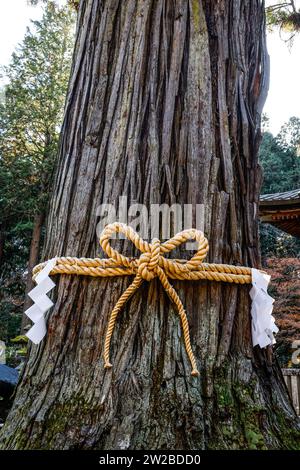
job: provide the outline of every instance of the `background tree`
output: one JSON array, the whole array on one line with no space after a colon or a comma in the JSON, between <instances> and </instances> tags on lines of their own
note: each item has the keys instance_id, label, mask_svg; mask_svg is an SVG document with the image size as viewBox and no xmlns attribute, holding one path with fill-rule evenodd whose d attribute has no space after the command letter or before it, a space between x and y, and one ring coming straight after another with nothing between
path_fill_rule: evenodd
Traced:
<instances>
[{"instance_id":1,"label":"background tree","mask_svg":"<svg viewBox=\"0 0 300 470\"><path fill-rule=\"evenodd\" d=\"M261 191L262 194L282 192L300 188L300 158L299 154L300 132L300 119L296 117L291 117L288 122L283 125L279 133L274 137L267 129L267 124L265 130L260 148L259 156L263 171L263 183ZM300 255L300 240L268 224L260 224L260 234L262 254L264 258L272 256L281 257L296 257Z\"/></svg>"},{"instance_id":2,"label":"background tree","mask_svg":"<svg viewBox=\"0 0 300 470\"><path fill-rule=\"evenodd\" d=\"M300 31L300 11L299 0L291 0L287 2L283 0L278 0L280 1L275 1L273 5L268 6L266 9L268 24L270 28L279 27L282 32L288 33L288 37L287 41L291 43L296 34Z\"/></svg>"},{"instance_id":3,"label":"background tree","mask_svg":"<svg viewBox=\"0 0 300 470\"><path fill-rule=\"evenodd\" d=\"M79 10L75 54L62 134L58 168L49 216L44 258L65 255L93 257L100 252L96 236L97 208L100 203L115 203L120 195L127 195L130 203L203 203L205 208L205 232L210 242L209 261L259 266L257 210L261 178L258 163L260 136L260 117L267 86L263 3L258 0L241 1L95 0L81 0ZM113 338L112 350L113 370L103 370L103 338L111 309L130 280L59 276L57 282L56 305L49 318L48 335L39 347L33 346L19 385L13 408L1 433L2 448L119 449L133 448L192 449L215 448L296 448L299 444L299 428L279 369L270 351L252 350L249 305L249 287L207 282L174 282L187 309L200 377L191 377L176 312L156 280L142 286L122 314ZM122 252L137 255L129 244L119 243Z\"/></svg>"},{"instance_id":4,"label":"background tree","mask_svg":"<svg viewBox=\"0 0 300 470\"><path fill-rule=\"evenodd\" d=\"M293 153L295 161L294 165L299 165L300 159L299 151L300 149L300 118L293 116L282 126L280 131L278 135L276 136L276 140L281 148L292 153ZM298 172L298 178L296 184L300 185L300 177Z\"/></svg>"},{"instance_id":5,"label":"background tree","mask_svg":"<svg viewBox=\"0 0 300 470\"><path fill-rule=\"evenodd\" d=\"M38 262L42 229L51 186L56 158L59 133L70 70L73 42L74 15L69 8L60 8L52 2L46 2L42 20L32 22L32 27L28 30L22 43L13 54L10 64L4 71L8 82L0 111L0 177L3 182L0 191L1 220L0 225L0 246L1 278L4 285L12 274L24 270L24 265L28 262L28 271L26 293L32 288L31 269ZM5 315L7 302L3 302L1 316ZM27 298L24 304L24 310L29 306ZM20 282L19 276L16 283Z\"/></svg>"},{"instance_id":6,"label":"background tree","mask_svg":"<svg viewBox=\"0 0 300 470\"><path fill-rule=\"evenodd\" d=\"M264 132L259 155L261 164L263 168L263 184L261 190L262 194L281 192L287 191L294 189L300 188L300 158L298 154L300 141L300 118L292 117L281 129L276 138L268 131Z\"/></svg>"}]
</instances>

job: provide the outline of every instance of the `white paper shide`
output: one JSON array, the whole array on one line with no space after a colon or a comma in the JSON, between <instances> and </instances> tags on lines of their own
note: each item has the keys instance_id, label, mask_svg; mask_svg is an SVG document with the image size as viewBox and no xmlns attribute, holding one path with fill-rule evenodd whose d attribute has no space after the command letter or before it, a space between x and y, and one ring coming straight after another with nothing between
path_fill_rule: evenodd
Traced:
<instances>
[{"instance_id":1,"label":"white paper shide","mask_svg":"<svg viewBox=\"0 0 300 470\"><path fill-rule=\"evenodd\" d=\"M56 258L49 260L45 266L35 279L36 285L28 294L34 303L30 308L25 311L26 314L34 324L26 335L34 344L39 344L46 334L47 330L46 327L45 314L54 304L47 295L55 286L55 284L49 276L56 263Z\"/></svg>"},{"instance_id":2,"label":"white paper shide","mask_svg":"<svg viewBox=\"0 0 300 470\"><path fill-rule=\"evenodd\" d=\"M252 320L252 334L253 346L259 345L262 348L275 343L274 333L278 332L278 328L275 324L275 320L272 315L274 299L268 294L267 290L270 280L270 276L256 269L252 268L252 287L250 291L250 296L252 300L251 312Z\"/></svg>"}]
</instances>

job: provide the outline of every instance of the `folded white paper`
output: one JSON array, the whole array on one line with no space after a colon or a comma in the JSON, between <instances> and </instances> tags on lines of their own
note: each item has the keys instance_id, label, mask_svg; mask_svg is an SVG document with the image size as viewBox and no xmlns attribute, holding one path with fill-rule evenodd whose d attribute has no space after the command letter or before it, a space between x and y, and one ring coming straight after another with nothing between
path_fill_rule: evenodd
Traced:
<instances>
[{"instance_id":1,"label":"folded white paper","mask_svg":"<svg viewBox=\"0 0 300 470\"><path fill-rule=\"evenodd\" d=\"M250 296L252 300L251 312L252 320L252 334L253 346L259 345L262 348L275 343L274 333L278 332L278 328L275 324L275 320L272 315L274 299L268 294L267 290L270 279L270 276L256 269L252 268L252 287L250 291Z\"/></svg>"},{"instance_id":2,"label":"folded white paper","mask_svg":"<svg viewBox=\"0 0 300 470\"><path fill-rule=\"evenodd\" d=\"M28 293L30 298L34 301L34 304L24 312L34 324L30 330L28 331L26 335L33 343L38 344L43 339L47 332L45 318L45 313L54 305L47 295L55 286L55 283L50 279L49 274L56 264L56 258L49 260L45 266L35 279L37 286Z\"/></svg>"}]
</instances>

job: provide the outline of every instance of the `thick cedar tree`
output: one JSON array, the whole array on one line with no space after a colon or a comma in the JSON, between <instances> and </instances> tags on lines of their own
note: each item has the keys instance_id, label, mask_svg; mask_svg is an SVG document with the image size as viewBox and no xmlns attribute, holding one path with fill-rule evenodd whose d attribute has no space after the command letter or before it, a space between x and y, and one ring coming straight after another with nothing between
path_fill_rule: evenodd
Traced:
<instances>
[{"instance_id":1,"label":"thick cedar tree","mask_svg":"<svg viewBox=\"0 0 300 470\"><path fill-rule=\"evenodd\" d=\"M82 0L79 7L76 46L62 133L58 170L48 221L44 259L57 255L94 257L101 254L96 235L97 207L102 203L115 203L120 195L127 195L129 203L203 204L205 208L205 233L210 242L209 261L258 267L260 262L257 218L261 173L257 158L260 141L260 116L267 91L268 57L266 52L264 4L259 0ZM112 370L103 370L103 340L110 312L121 293L132 280L128 278L96 279L64 275L57 277L56 304L48 319L48 335L39 347L32 346L17 392L13 408L2 431L2 447L18 449L42 448L61 449L113 449L296 448L300 430L279 369L271 352L253 349L251 340L249 287L222 283L173 281L185 306L191 326L191 338L201 376L191 377L177 313L157 280L144 284L121 313L112 341ZM117 242L117 246L128 254L138 255L129 243ZM186 256L183 247L175 256Z\"/></svg>"}]
</instances>

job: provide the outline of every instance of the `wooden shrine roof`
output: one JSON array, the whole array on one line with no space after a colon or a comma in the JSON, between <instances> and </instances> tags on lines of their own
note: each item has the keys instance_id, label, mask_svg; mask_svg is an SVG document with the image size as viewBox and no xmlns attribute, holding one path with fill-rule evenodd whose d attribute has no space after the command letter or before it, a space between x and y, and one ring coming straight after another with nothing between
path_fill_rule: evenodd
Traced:
<instances>
[{"instance_id":1,"label":"wooden shrine roof","mask_svg":"<svg viewBox=\"0 0 300 470\"><path fill-rule=\"evenodd\" d=\"M292 235L300 238L300 189L293 190L281 193L277 193L261 195L259 208L260 218L263 223L269 223Z\"/></svg>"}]
</instances>

